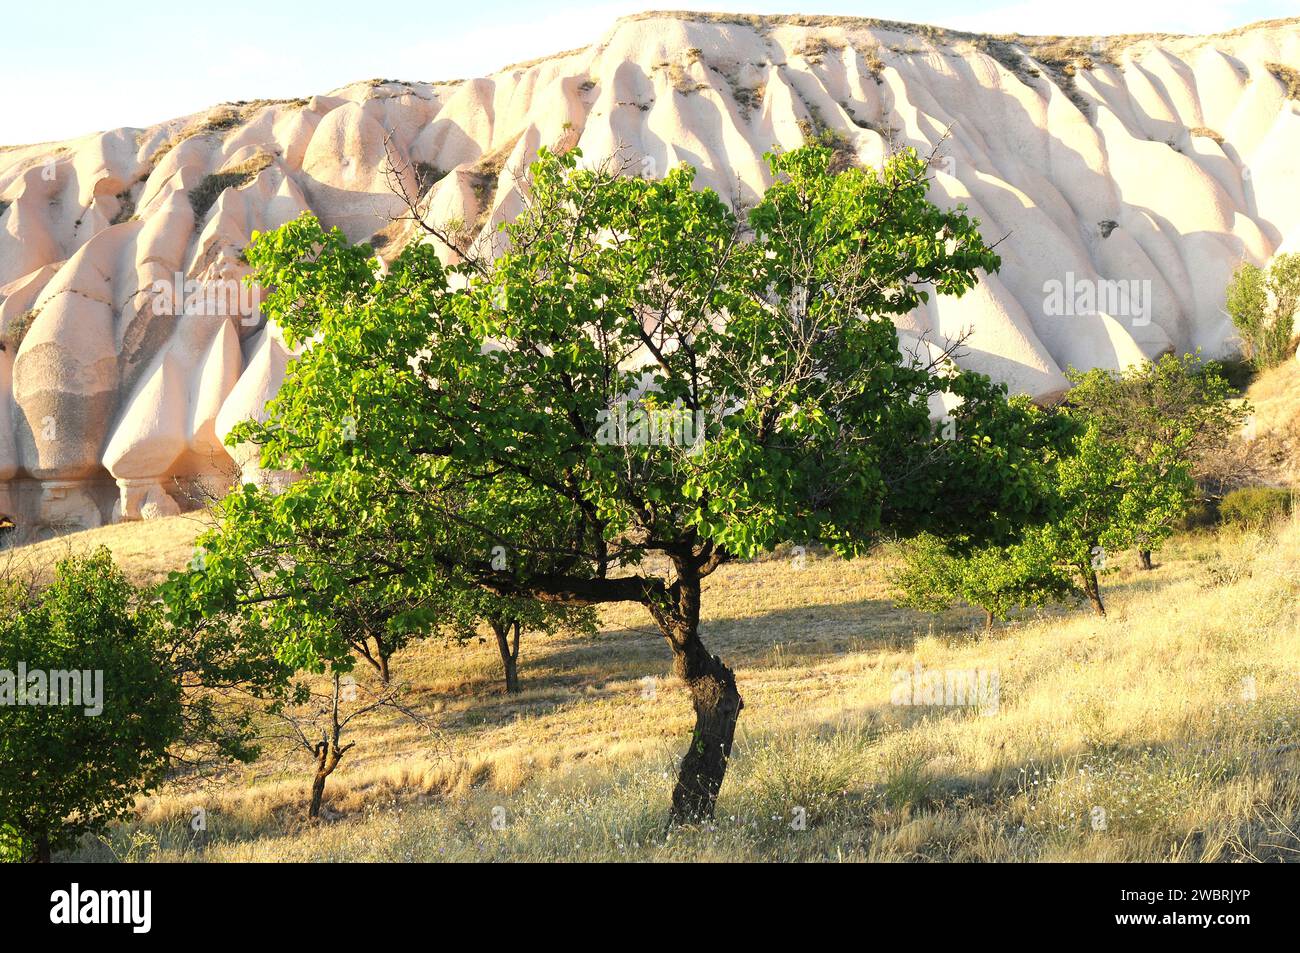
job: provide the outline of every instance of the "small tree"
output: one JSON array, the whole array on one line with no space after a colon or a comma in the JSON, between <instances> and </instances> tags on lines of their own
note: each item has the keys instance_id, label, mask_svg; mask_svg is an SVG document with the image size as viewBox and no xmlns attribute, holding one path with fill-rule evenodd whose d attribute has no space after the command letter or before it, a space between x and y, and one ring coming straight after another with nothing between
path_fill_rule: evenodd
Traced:
<instances>
[{"instance_id":1,"label":"small tree","mask_svg":"<svg viewBox=\"0 0 1300 953\"><path fill-rule=\"evenodd\" d=\"M1244 356L1258 367L1267 369L1291 357L1297 307L1300 307L1300 254L1285 254L1276 255L1266 271L1244 261L1235 272L1226 292L1226 308L1242 339Z\"/></svg>"},{"instance_id":2,"label":"small tree","mask_svg":"<svg viewBox=\"0 0 1300 953\"><path fill-rule=\"evenodd\" d=\"M478 636L481 626L486 625L494 637L502 662L505 692L515 694L522 690L519 674L519 662L522 636L526 631L549 636L563 632L573 634L591 634L597 630L597 617L592 607L556 605L526 598L501 597L476 586L466 586L456 590L454 598L436 622L442 633L463 642Z\"/></svg>"},{"instance_id":3,"label":"small tree","mask_svg":"<svg viewBox=\"0 0 1300 953\"><path fill-rule=\"evenodd\" d=\"M1232 388L1215 363L1205 363L1196 354L1168 355L1153 362L1145 362L1118 373L1102 369L1068 374L1073 386L1067 396L1069 414L1095 427L1100 440L1123 448L1139 462L1156 468L1148 478L1182 480L1185 471L1198 476L1238 429L1250 409L1244 404L1232 404ZM1169 508L1162 510L1164 521L1157 524L1150 517L1134 530L1142 569L1151 569L1151 552L1187 511Z\"/></svg>"},{"instance_id":4,"label":"small tree","mask_svg":"<svg viewBox=\"0 0 1300 953\"><path fill-rule=\"evenodd\" d=\"M1171 533L1173 524L1185 512L1196 490L1184 452L1192 434L1184 427L1168 443L1155 445L1143 456L1134 455L1122 442L1106 439L1096 421L1087 421L1075 444L1073 453L1061 458L1056 468L1055 492L1060 503L1058 514L1048 523L1027 533L1027 544L1050 551L1056 564L1070 570L1098 615L1106 615L1098 577L1115 568L1109 555L1141 542L1154 548Z\"/></svg>"},{"instance_id":5,"label":"small tree","mask_svg":"<svg viewBox=\"0 0 1300 953\"><path fill-rule=\"evenodd\" d=\"M387 683L392 655L429 628L431 618L451 601L448 587L439 580L419 586L410 579L329 558L329 539L347 531L345 526L286 521L282 510L296 501L264 485L247 482L212 504L215 520L229 529L217 549L218 532L210 530L199 537L188 571L172 573L160 590L171 622L181 631L207 630L222 633L243 651L235 653L279 676L275 679L264 678L267 697L281 697L292 674L302 671L322 673L333 663L361 659Z\"/></svg>"},{"instance_id":6,"label":"small tree","mask_svg":"<svg viewBox=\"0 0 1300 953\"><path fill-rule=\"evenodd\" d=\"M270 712L290 728L291 739L311 756L314 769L308 804L308 816L312 821L320 817L327 781L339 766L343 758L355 745L354 741L344 742L343 737L350 724L364 715L383 709L392 709L425 728L425 721L402 703L403 689L396 684L381 682L377 692L364 692L352 676L337 668L329 674L327 692L314 691L305 683L298 684L290 697L271 707Z\"/></svg>"},{"instance_id":7,"label":"small tree","mask_svg":"<svg viewBox=\"0 0 1300 953\"><path fill-rule=\"evenodd\" d=\"M82 833L98 831L127 811L136 796L163 778L168 747L183 736L181 691L169 663L156 610L141 599L103 547L87 557L69 557L58 564L53 584L32 595L10 583L3 595L4 610L0 614L0 806L10 850L35 861L49 861L52 851L71 845Z\"/></svg>"},{"instance_id":8,"label":"small tree","mask_svg":"<svg viewBox=\"0 0 1300 953\"><path fill-rule=\"evenodd\" d=\"M394 560L400 551L397 540L390 547L344 555L334 547L345 530L335 517L306 507L297 497L298 485L289 493L249 482L211 504L220 528L200 536L190 572L173 574L163 589L173 619L182 627L210 625L241 633L244 644L259 643L286 672L322 673L333 667L349 672L354 657L372 667L386 685L390 679L392 657L412 640L434 633L462 641L476 636L486 623L499 641L507 692L517 692L519 647L522 632L592 631L595 617L590 608L496 595L454 567L422 566L422 573L404 571ZM347 445L369 439L368 421L348 423ZM496 565L505 567L513 557L503 546L489 556ZM354 532L364 532L365 518L353 516ZM547 558L539 553L533 557L540 567ZM311 489L310 478L300 486Z\"/></svg>"}]
</instances>

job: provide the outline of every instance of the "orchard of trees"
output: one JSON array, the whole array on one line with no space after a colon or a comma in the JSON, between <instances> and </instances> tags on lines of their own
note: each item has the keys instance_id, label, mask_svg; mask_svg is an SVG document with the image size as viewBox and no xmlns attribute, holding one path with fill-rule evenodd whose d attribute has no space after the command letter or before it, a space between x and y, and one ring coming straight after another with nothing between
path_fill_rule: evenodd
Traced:
<instances>
[{"instance_id":1,"label":"orchard of trees","mask_svg":"<svg viewBox=\"0 0 1300 953\"><path fill-rule=\"evenodd\" d=\"M1082 594L1104 613L1100 579L1114 554L1134 546L1149 560L1196 497L1197 460L1241 421L1214 366L1175 356L1121 374L1079 373L1063 407L1043 408L952 362L959 345L903 348L893 323L935 293L961 295L1000 263L963 209L944 211L927 200L927 162L905 150L877 169L833 168L831 149L816 143L770 158L776 182L751 209L733 210L713 192L696 189L688 166L651 181L543 150L532 170L522 213L503 228L504 251L488 259L430 227L457 254L444 266L431 241L412 242L384 269L371 251L306 216L254 239L246 256L266 294L263 311L301 351L262 421L246 421L229 439L259 445L262 467L296 474L287 486L237 485L220 501L194 561L152 594L134 593L102 554L61 565L54 586L7 600L0 622L0 667L24 658L105 670L110 701L92 726L46 707L3 719L0 765L33 764L14 752L42 751L40 767L3 780L0 850L40 860L85 830L98 829L157 779L176 750L252 758L255 722L232 692L287 720L316 766L309 814L318 815L327 779L352 745L345 732L359 710L401 703L400 653L413 639L492 637L500 650L505 691L520 690L520 644L553 631L595 631L602 604L643 606L692 702L695 720L671 795L670 822L691 824L712 816L744 703L734 672L699 633L705 580L727 562L755 558L784 543L817 542L839 557L854 557L889 539L909 540L899 582L910 604L931 609L966 601L993 617ZM359 663L381 686L349 712L340 686ZM941 422L934 411L944 397L953 408Z\"/></svg>"},{"instance_id":2,"label":"orchard of trees","mask_svg":"<svg viewBox=\"0 0 1300 953\"><path fill-rule=\"evenodd\" d=\"M1231 389L1217 367L1191 355L1165 357L1116 373L1098 369L1069 375L1073 385L1063 405L1051 411L1073 434L1067 450L1041 462L1039 494L1048 502L1053 517L1041 525L1026 525L1011 546L972 548L964 538L941 540L926 534L903 544L895 582L904 593L903 604L935 612L961 602L983 609L988 626L1018 610L1086 597L1097 615L1106 615L1100 581L1123 550L1136 549L1142 569L1152 569L1152 556L1201 497L1202 473L1211 457L1239 430L1250 408L1231 401Z\"/></svg>"}]
</instances>

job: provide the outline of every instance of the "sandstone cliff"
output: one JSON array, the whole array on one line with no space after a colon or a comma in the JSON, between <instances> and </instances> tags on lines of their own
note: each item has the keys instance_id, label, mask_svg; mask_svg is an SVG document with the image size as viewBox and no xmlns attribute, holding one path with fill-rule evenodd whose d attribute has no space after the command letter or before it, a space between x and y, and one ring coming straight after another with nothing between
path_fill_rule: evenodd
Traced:
<instances>
[{"instance_id":1,"label":"sandstone cliff","mask_svg":"<svg viewBox=\"0 0 1300 953\"><path fill-rule=\"evenodd\" d=\"M248 270L241 256L251 231L272 228L307 210L385 253L404 239L388 168L408 190L427 195L431 217L488 233L519 207L515 177L543 145L579 145L588 159L619 155L643 174L659 174L681 161L700 168L699 183L744 203L769 182L763 152L829 129L855 161L872 164L900 145L939 151L931 195L942 204L966 204L1003 257L1003 269L960 300L937 298L899 324L909 336L968 337L964 362L1042 399L1063 391L1065 367L1121 366L1172 348L1227 354L1235 347L1221 292L1234 267L1300 244L1300 20L1273 21L1207 37L1026 38L977 36L928 27L841 18L648 14L619 21L598 44L476 79L438 84L371 80L303 101L229 104L147 129L118 129L62 143L0 149L0 506L31 533L174 513L195 481L257 466L249 453L230 455L221 440L237 420L260 412L291 358L279 336L232 287ZM155 289L185 284L166 308Z\"/></svg>"}]
</instances>

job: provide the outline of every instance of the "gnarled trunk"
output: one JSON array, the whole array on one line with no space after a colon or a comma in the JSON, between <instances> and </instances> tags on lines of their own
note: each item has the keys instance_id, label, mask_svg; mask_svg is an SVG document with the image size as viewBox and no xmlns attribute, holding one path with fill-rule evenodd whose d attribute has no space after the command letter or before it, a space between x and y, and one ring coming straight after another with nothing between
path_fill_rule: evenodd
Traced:
<instances>
[{"instance_id":1,"label":"gnarled trunk","mask_svg":"<svg viewBox=\"0 0 1300 953\"><path fill-rule=\"evenodd\" d=\"M345 753L352 747L352 743L341 745L341 731L345 722L340 719L341 676L336 669L333 674L333 689L330 712L331 718L330 728L322 732L322 739L311 748L316 764L316 771L313 781L309 812L309 819L318 819L321 807L327 778L334 772Z\"/></svg>"},{"instance_id":2,"label":"gnarled trunk","mask_svg":"<svg viewBox=\"0 0 1300 953\"><path fill-rule=\"evenodd\" d=\"M673 653L674 672L683 679L690 693L696 719L689 746L682 759L672 798L670 824L692 823L711 819L725 774L743 701L738 691L733 671L716 656L709 654L698 634L700 580L687 571L682 574L674 588L675 604L652 607L652 612Z\"/></svg>"},{"instance_id":3,"label":"gnarled trunk","mask_svg":"<svg viewBox=\"0 0 1300 953\"><path fill-rule=\"evenodd\" d=\"M327 779L333 772L340 762L342 754L338 749L325 741L321 741L316 746L315 753L317 768L313 781L309 813L309 818L314 819L318 818L320 811Z\"/></svg>"},{"instance_id":4,"label":"gnarled trunk","mask_svg":"<svg viewBox=\"0 0 1300 953\"><path fill-rule=\"evenodd\" d=\"M737 689L734 673L716 656L710 656L699 639L695 636L692 646L675 658L674 669L685 681L691 694L696 720L689 746L683 757L672 799L671 818L674 823L687 823L711 819L725 774L743 701Z\"/></svg>"},{"instance_id":5,"label":"gnarled trunk","mask_svg":"<svg viewBox=\"0 0 1300 953\"><path fill-rule=\"evenodd\" d=\"M1139 556L1139 565L1142 570L1151 570L1153 567L1151 550L1147 549L1140 549L1138 554Z\"/></svg>"}]
</instances>

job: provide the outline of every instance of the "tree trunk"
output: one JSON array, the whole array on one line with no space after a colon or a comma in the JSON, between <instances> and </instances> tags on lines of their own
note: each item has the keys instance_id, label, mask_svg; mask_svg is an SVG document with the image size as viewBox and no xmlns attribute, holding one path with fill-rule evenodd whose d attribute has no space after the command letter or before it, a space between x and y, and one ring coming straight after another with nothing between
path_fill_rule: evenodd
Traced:
<instances>
[{"instance_id":1,"label":"tree trunk","mask_svg":"<svg viewBox=\"0 0 1300 953\"><path fill-rule=\"evenodd\" d=\"M360 656L375 670L383 684L388 685L390 676L389 661L390 652L378 637L374 638L375 646L372 650L367 637L363 636L357 639L350 640L350 643Z\"/></svg>"},{"instance_id":2,"label":"tree trunk","mask_svg":"<svg viewBox=\"0 0 1300 953\"><path fill-rule=\"evenodd\" d=\"M316 747L317 768L313 781L309 813L309 818L318 819L327 779L333 772L340 762L342 755L338 750L332 747L325 741L320 741Z\"/></svg>"},{"instance_id":3,"label":"tree trunk","mask_svg":"<svg viewBox=\"0 0 1300 953\"><path fill-rule=\"evenodd\" d=\"M1100 593L1098 577L1094 569L1089 565L1083 571L1084 589L1091 603L1096 614L1103 617L1106 615L1105 607Z\"/></svg>"},{"instance_id":4,"label":"tree trunk","mask_svg":"<svg viewBox=\"0 0 1300 953\"><path fill-rule=\"evenodd\" d=\"M1151 550L1147 549L1139 549L1139 564L1141 569L1150 571L1153 567Z\"/></svg>"},{"instance_id":5,"label":"tree trunk","mask_svg":"<svg viewBox=\"0 0 1300 953\"><path fill-rule=\"evenodd\" d=\"M683 757L672 799L671 819L677 823L702 821L713 818L717 797L724 778L733 743L736 726L743 702L737 689L734 674L717 656L710 656L696 636L693 648L678 658L674 667L687 683L697 717L689 748Z\"/></svg>"},{"instance_id":6,"label":"tree trunk","mask_svg":"<svg viewBox=\"0 0 1300 953\"><path fill-rule=\"evenodd\" d=\"M312 787L311 801L309 807L309 819L318 819L327 778L336 769L343 755L352 745L341 746L340 739L343 724L340 720L340 691L341 679L340 674L336 669L333 674L333 689L331 710L331 726L332 734L323 731L321 741L316 744L313 750L317 765Z\"/></svg>"},{"instance_id":7,"label":"tree trunk","mask_svg":"<svg viewBox=\"0 0 1300 953\"><path fill-rule=\"evenodd\" d=\"M41 835L36 837L30 857L31 862L47 864L51 862L51 847L49 837L45 835Z\"/></svg>"},{"instance_id":8,"label":"tree trunk","mask_svg":"<svg viewBox=\"0 0 1300 953\"><path fill-rule=\"evenodd\" d=\"M738 691L733 671L716 656L710 655L698 635L700 577L679 567L679 579L674 588L676 605L655 607L651 610L673 653L675 673L683 679L690 693L696 716L696 721L689 746L683 757L672 797L669 825L711 820L725 774L743 701Z\"/></svg>"},{"instance_id":9,"label":"tree trunk","mask_svg":"<svg viewBox=\"0 0 1300 953\"><path fill-rule=\"evenodd\" d=\"M993 611L989 609L985 609L985 627L986 631L992 629L994 624L994 615Z\"/></svg>"},{"instance_id":10,"label":"tree trunk","mask_svg":"<svg viewBox=\"0 0 1300 953\"><path fill-rule=\"evenodd\" d=\"M503 664L507 694L519 693L521 689L518 674L518 659L520 643L520 623L514 620L505 622L490 622L494 632ZM513 645L509 636L513 630Z\"/></svg>"}]
</instances>

